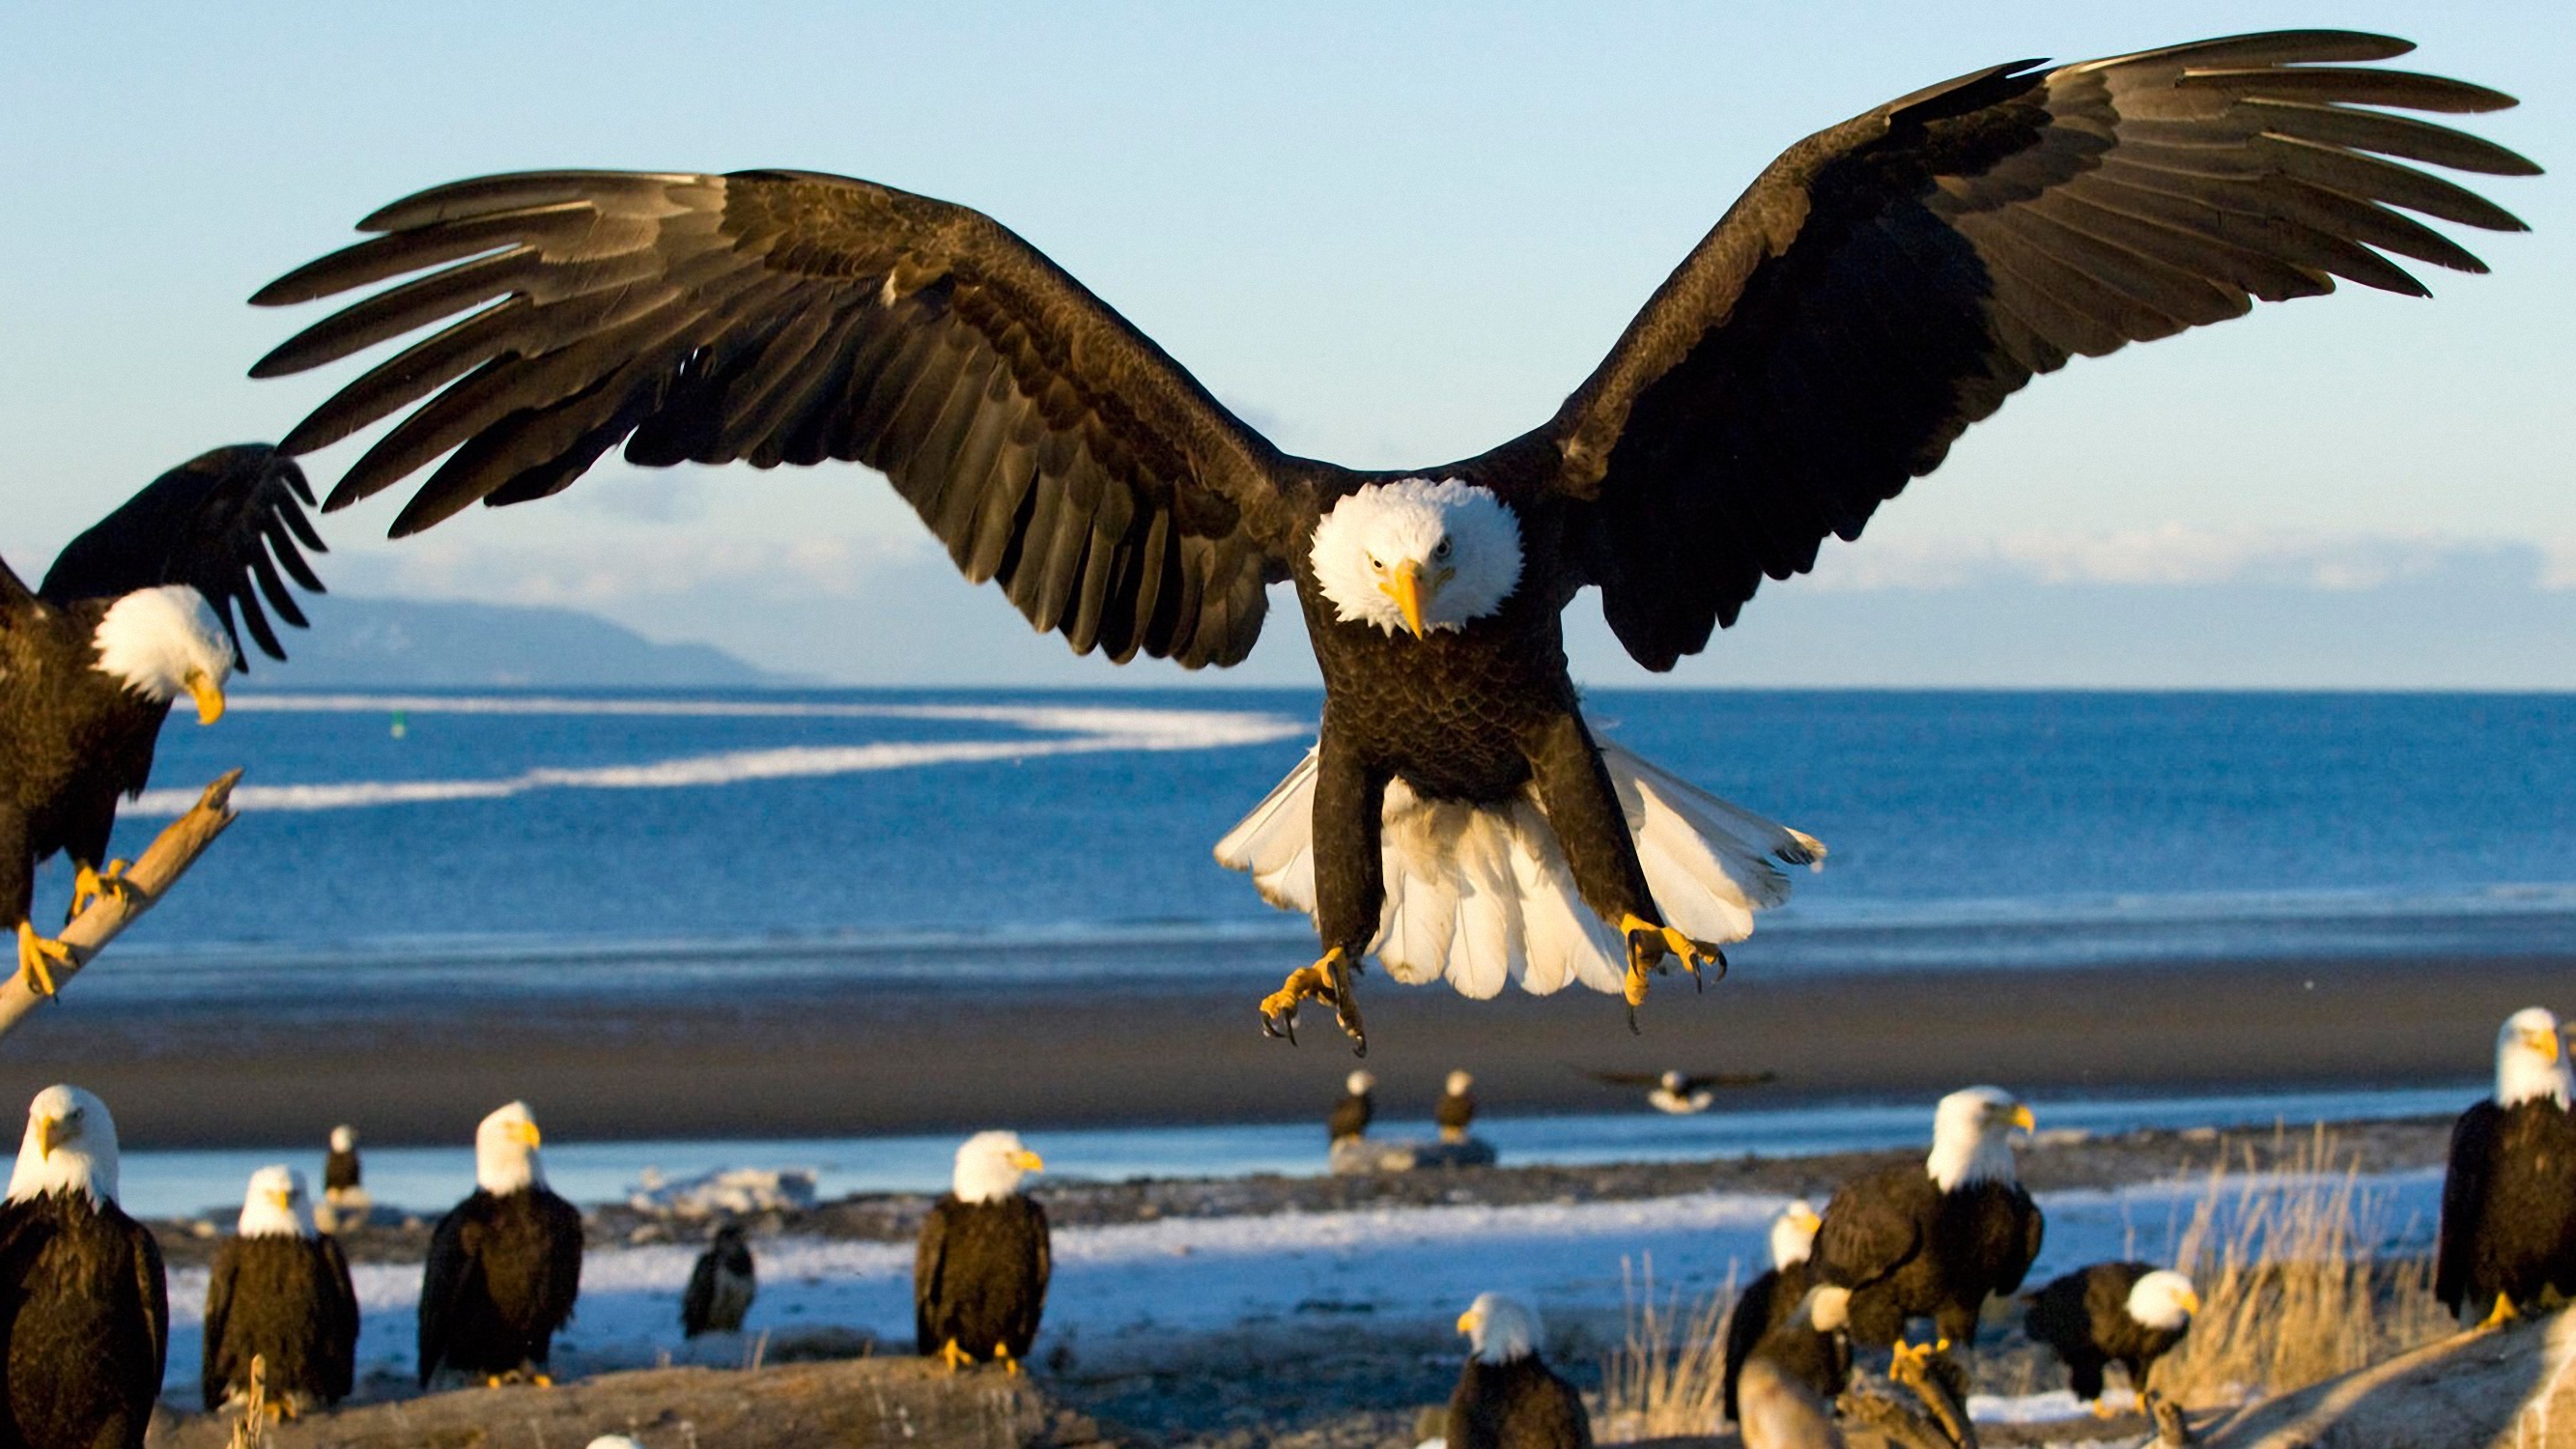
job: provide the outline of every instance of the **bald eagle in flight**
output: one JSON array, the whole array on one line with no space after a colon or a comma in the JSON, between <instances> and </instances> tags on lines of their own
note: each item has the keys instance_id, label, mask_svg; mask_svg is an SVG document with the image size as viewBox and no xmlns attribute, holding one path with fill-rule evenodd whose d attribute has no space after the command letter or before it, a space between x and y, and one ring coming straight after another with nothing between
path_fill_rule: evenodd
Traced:
<instances>
[{"instance_id":1,"label":"bald eagle in flight","mask_svg":"<svg viewBox=\"0 0 2576 1449\"><path fill-rule=\"evenodd\" d=\"M325 550L302 508L314 501L299 466L265 444L215 449L169 471L64 548L35 591L0 561L0 758L10 765L0 776L0 927L15 926L16 968L35 992L53 994L52 966L67 960L66 948L33 929L34 868L57 852L68 853L76 873L68 920L100 894L131 890L107 852L119 797L139 794L147 784L160 728L176 698L190 696L202 724L221 717L228 675L245 665L235 620L272 659L286 657L258 599L296 627L307 622L280 573L309 590L323 589L297 549Z\"/></svg>"},{"instance_id":2,"label":"bald eagle in flight","mask_svg":"<svg viewBox=\"0 0 2576 1449\"><path fill-rule=\"evenodd\" d=\"M475 1145L477 1189L442 1218L432 1234L418 1309L418 1381L425 1389L442 1370L495 1383L524 1376L540 1384L552 1382L548 1372L553 1334L572 1316L579 1289L584 1240L579 1210L546 1187L538 1157L542 1136L526 1104L513 1101L487 1115L478 1126Z\"/></svg>"},{"instance_id":3,"label":"bald eagle in flight","mask_svg":"<svg viewBox=\"0 0 2576 1449\"><path fill-rule=\"evenodd\" d=\"M395 283L306 328L254 365L256 377L303 372L435 325L323 403L282 444L301 455L410 409L337 483L329 507L360 501L443 458L391 525L399 537L478 503L505 505L559 493L612 447L633 464L861 462L886 473L972 581L993 581L1034 626L1122 662L1140 652L1194 667L1244 659L1263 626L1266 585L1292 580L1327 690L1317 750L1218 847L1273 902L1313 916L1322 954L1261 1003L1266 1026L1292 1032L1300 1002L1323 1000L1364 1047L1353 977L1372 954L1401 982L1445 979L1471 997L1584 983L1641 1002L1653 971L1715 964L1823 847L1595 739L1567 670L1560 613L1587 586L1636 661L1666 671L1735 618L1763 580L1802 573L2037 373L2349 281L2423 295L2391 255L2473 272L2481 262L2404 211L2481 229L2521 229L2503 209L2397 159L2510 176L2537 169L2502 147L2390 111L2488 112L2511 98L2460 82L2362 65L2412 48L2389 37L2315 30L2214 40L2061 67L1994 65L1874 108L1785 151L1657 290L1598 367L1540 426L1469 459L1371 473L1283 453L1218 402L1170 356L1028 243L977 211L859 180L807 172L530 172L456 182L395 202L359 223L378 236L288 273L252 299L279 306Z\"/></svg>"},{"instance_id":4,"label":"bald eagle in flight","mask_svg":"<svg viewBox=\"0 0 2576 1449\"><path fill-rule=\"evenodd\" d=\"M2576 1297L2576 1104L2576 1085L2555 1015L2535 1006L2508 1017L2497 1035L2495 1095L2462 1113L2451 1136L2436 1255L2436 1296L2455 1315L2483 1314L2487 1326L2511 1320L2553 1288L2562 1296Z\"/></svg>"},{"instance_id":5,"label":"bald eagle in flight","mask_svg":"<svg viewBox=\"0 0 2576 1449\"><path fill-rule=\"evenodd\" d=\"M201 1389L206 1410L213 1413L248 1395L254 1358L263 1360L264 1395L289 1417L337 1403L352 1391L360 1313L346 1260L335 1238L318 1232L303 1174L282 1164L260 1168L249 1181L235 1236L218 1248L209 1279L203 1335Z\"/></svg>"},{"instance_id":6,"label":"bald eagle in flight","mask_svg":"<svg viewBox=\"0 0 2576 1449\"><path fill-rule=\"evenodd\" d=\"M1848 1327L1855 1344L1891 1348L1919 1369L1932 1353L1971 1341L1987 1296L2016 1293L2041 1249L2045 1223L2040 1209L2019 1182L2010 1133L2034 1127L2029 1109L1999 1087L1979 1086L1951 1093L1937 1105L1932 1149L1922 1164L1902 1163L1868 1173L1839 1186L1827 1204L1815 1240L1810 1281L1850 1288ZM1936 1337L1929 1345L1908 1345L1902 1336L1907 1321L1921 1316L1933 1320Z\"/></svg>"},{"instance_id":7,"label":"bald eagle in flight","mask_svg":"<svg viewBox=\"0 0 2576 1449\"><path fill-rule=\"evenodd\" d=\"M121 1211L118 1200L120 1158L114 1121L103 1101L79 1087L54 1085L35 1095L0 1217L0 1443L30 1446L78 1445L96 1449L142 1449L166 1365L169 1319L163 1260L152 1234Z\"/></svg>"}]
</instances>

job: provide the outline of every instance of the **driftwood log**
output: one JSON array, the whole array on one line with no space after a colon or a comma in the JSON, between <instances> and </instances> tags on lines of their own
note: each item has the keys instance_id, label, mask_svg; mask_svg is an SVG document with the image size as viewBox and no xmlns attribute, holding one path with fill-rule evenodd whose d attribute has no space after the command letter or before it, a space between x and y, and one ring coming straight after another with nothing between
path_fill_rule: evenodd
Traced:
<instances>
[{"instance_id":1,"label":"driftwood log","mask_svg":"<svg viewBox=\"0 0 2576 1449\"><path fill-rule=\"evenodd\" d=\"M123 876L131 891L105 893L65 927L58 938L70 951L70 961L55 963L51 972L58 994L111 941L160 900L213 841L237 818L228 800L242 773L237 768L209 785L195 806L166 826ZM0 982L0 1037L14 1029L45 1000L19 972Z\"/></svg>"}]
</instances>

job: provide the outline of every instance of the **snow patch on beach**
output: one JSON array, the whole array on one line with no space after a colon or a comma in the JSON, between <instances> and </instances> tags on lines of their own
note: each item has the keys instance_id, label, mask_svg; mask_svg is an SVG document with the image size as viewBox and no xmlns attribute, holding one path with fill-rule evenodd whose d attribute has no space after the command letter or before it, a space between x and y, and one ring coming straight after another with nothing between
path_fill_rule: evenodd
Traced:
<instances>
[{"instance_id":1,"label":"snow patch on beach","mask_svg":"<svg viewBox=\"0 0 2576 1449\"><path fill-rule=\"evenodd\" d=\"M315 811L505 798L537 791L695 788L1103 752L1193 751L1265 744L1306 736L1311 724L1257 712L1066 706L922 706L738 703L718 701L600 701L377 695L243 697L233 707L247 711L306 712L558 714L796 718L887 718L992 724L1029 732L1039 738L881 742L847 746L797 746L723 751L604 766L539 768L493 778L354 781L323 784L242 785L231 796L236 810ZM122 813L135 817L176 817L197 802L194 789L150 789Z\"/></svg>"},{"instance_id":2,"label":"snow patch on beach","mask_svg":"<svg viewBox=\"0 0 2576 1449\"><path fill-rule=\"evenodd\" d=\"M1695 1302L1765 1263L1768 1222L1786 1201L1773 1195L1708 1193L1630 1202L1395 1208L1163 1221L1055 1231L1055 1276L1039 1351L1070 1343L1083 1358L1150 1356L1183 1335L1264 1327L1345 1334L1445 1324L1480 1291L1503 1290L1540 1305L1553 1325L1597 1321L1613 1331L1650 1265L1654 1292ZM746 1325L751 1338L831 1325L871 1332L894 1353L910 1349L912 1245L791 1238L755 1242L761 1290ZM741 1339L685 1348L678 1329L678 1298L699 1249L693 1244L596 1249L585 1260L579 1314L559 1340L559 1368L580 1373L674 1361L738 1362L748 1350ZM2164 1257L2206 1189L2196 1180L2041 1194L2049 1228L2031 1284L2107 1257ZM360 1264L353 1272L364 1315L359 1357L364 1369L410 1374L421 1268L416 1264ZM2430 1235L2440 1175L2429 1171L2364 1177L2358 1186L2403 1232L2391 1246L2417 1246ZM191 1267L171 1273L171 1384L193 1384L200 1350L207 1271Z\"/></svg>"}]
</instances>

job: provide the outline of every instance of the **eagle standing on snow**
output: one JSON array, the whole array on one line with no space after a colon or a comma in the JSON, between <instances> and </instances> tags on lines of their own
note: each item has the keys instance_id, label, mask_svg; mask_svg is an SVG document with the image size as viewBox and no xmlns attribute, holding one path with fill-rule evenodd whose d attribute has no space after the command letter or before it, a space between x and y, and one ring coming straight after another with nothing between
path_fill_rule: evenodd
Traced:
<instances>
[{"instance_id":1,"label":"eagle standing on snow","mask_svg":"<svg viewBox=\"0 0 2576 1449\"><path fill-rule=\"evenodd\" d=\"M1457 1330L1470 1338L1471 1351L1448 1405L1445 1440L1450 1449L1588 1449L1592 1442L1589 1419L1578 1392L1538 1356L1542 1330L1535 1312L1509 1296L1491 1292L1479 1295L1457 1322Z\"/></svg>"},{"instance_id":2,"label":"eagle standing on snow","mask_svg":"<svg viewBox=\"0 0 2576 1449\"><path fill-rule=\"evenodd\" d=\"M547 1385L552 1336L572 1315L579 1288L584 1244L580 1211L545 1186L538 1158L541 1134L526 1104L514 1101L488 1114L478 1126L475 1145L477 1189L441 1219L431 1239L418 1312L418 1380L425 1389L442 1369L494 1383L523 1375Z\"/></svg>"},{"instance_id":3,"label":"eagle standing on snow","mask_svg":"<svg viewBox=\"0 0 2576 1449\"><path fill-rule=\"evenodd\" d=\"M190 696L203 724L224 713L224 682L242 664L234 613L269 657L285 658L251 585L288 624L307 622L278 571L311 591L323 590L297 549L325 550L302 509L313 501L300 468L265 444L213 450L166 473L65 548L34 592L0 562L0 761L0 927L15 925L17 969L40 996L53 994L52 966L68 959L65 947L33 929L34 868L58 851L69 854L76 873L69 920L100 894L125 891L124 863L106 858L119 797L139 794L148 782L158 734L174 699Z\"/></svg>"},{"instance_id":4,"label":"eagle standing on snow","mask_svg":"<svg viewBox=\"0 0 2576 1449\"><path fill-rule=\"evenodd\" d=\"M2071 1391L2099 1416L2110 1416L2102 1401L2107 1365L2120 1363L2143 1407L2148 1403L2149 1377L2155 1363L2182 1340L2201 1305L2193 1285L2186 1275L2141 1262L2097 1263L2058 1278L2027 1296L2026 1331L2034 1341L2047 1345L2069 1369Z\"/></svg>"},{"instance_id":5,"label":"eagle standing on snow","mask_svg":"<svg viewBox=\"0 0 2576 1449\"><path fill-rule=\"evenodd\" d=\"M162 1257L150 1232L123 1213L117 1201L119 1157L114 1121L100 1099L77 1087L55 1084L36 1095L0 1216L0 1444L140 1449L163 1381L169 1318Z\"/></svg>"},{"instance_id":6,"label":"eagle standing on snow","mask_svg":"<svg viewBox=\"0 0 2576 1449\"><path fill-rule=\"evenodd\" d=\"M334 1405L352 1391L360 1313L345 1257L334 1239L317 1231L302 1174L275 1164L252 1174L235 1236L220 1246L211 1269L204 1323L201 1386L206 1409L211 1413L248 1394L253 1357L264 1358L264 1394L291 1418L312 1407Z\"/></svg>"},{"instance_id":7,"label":"eagle standing on snow","mask_svg":"<svg viewBox=\"0 0 2576 1449\"><path fill-rule=\"evenodd\" d=\"M1815 1241L1812 1280L1853 1289L1848 1311L1850 1333L1857 1344L1891 1347L1918 1369L1929 1354L1971 1341L1987 1296L2016 1293L2040 1250L2044 1228L2041 1211L2018 1181L2010 1133L2035 1125L2029 1109L1998 1087L1972 1087L1945 1096L1937 1108L1932 1149L1922 1165L1897 1163L1839 1186L1827 1205ZM1932 1318L1937 1338L1927 1347L1902 1341L1908 1319Z\"/></svg>"},{"instance_id":8,"label":"eagle standing on snow","mask_svg":"<svg viewBox=\"0 0 2576 1449\"><path fill-rule=\"evenodd\" d=\"M2457 1316L2485 1312L2488 1327L2511 1319L2553 1287L2562 1296L2576 1297L2576 1110L2570 1107L2576 1087L2555 1015L2535 1006L2508 1017L2497 1037L2495 1094L2462 1114L2453 1131L2443 1195L2436 1261L2436 1297Z\"/></svg>"},{"instance_id":9,"label":"eagle standing on snow","mask_svg":"<svg viewBox=\"0 0 2576 1449\"><path fill-rule=\"evenodd\" d=\"M443 323L338 392L285 440L300 455L416 406L338 482L329 506L347 506L446 456L394 520L396 536L424 530L473 503L510 504L558 493L613 447L634 464L861 462L885 472L973 581L995 581L1033 626L1123 661L1141 651L1195 667L1244 659L1263 625L1266 584L1293 580L1327 690L1317 750L1217 847L1275 903L1313 915L1322 954L1261 1003L1266 1026L1292 1032L1299 1003L1322 999L1364 1048L1353 978L1372 954L1401 982L1447 981L1472 998L1581 983L1641 1002L1653 970L1715 964L1823 847L1594 739L1568 673L1560 612L1587 586L1633 658L1659 672L1699 649L1770 579L1803 572L2037 373L2349 281L2409 295L2425 289L2385 254L2476 272L2479 260L2398 209L2477 228L2521 229L2506 211L2384 155L2506 176L2537 169L2506 149L2381 108L2477 113L2513 104L2493 90L2357 65L2411 49L2389 37L2313 30L2212 40L2057 68L1992 66L1871 110L1783 153L1680 265L1551 420L1477 457L1373 473L1280 453L1118 314L1017 236L976 211L859 180L806 172L513 174L452 183L389 205L360 224L382 235L291 272L252 300L290 305L407 278L303 330L253 367L263 378L306 370Z\"/></svg>"},{"instance_id":10,"label":"eagle standing on snow","mask_svg":"<svg viewBox=\"0 0 2576 1449\"><path fill-rule=\"evenodd\" d=\"M1039 1330L1051 1269L1051 1243L1045 1209L1018 1190L1025 1174L1043 1170L1043 1161L1009 1131L988 1131L969 1138L957 1151L950 1191L927 1214L917 1244L915 1272L916 1344L919 1354L940 1356L952 1370L976 1360L996 1361L1015 1374Z\"/></svg>"},{"instance_id":11,"label":"eagle standing on snow","mask_svg":"<svg viewBox=\"0 0 2576 1449\"><path fill-rule=\"evenodd\" d=\"M682 1300L681 1318L685 1337L692 1339L711 1331L738 1332L757 1293L756 1268L741 1225L730 1222L720 1225L694 1266Z\"/></svg>"}]
</instances>

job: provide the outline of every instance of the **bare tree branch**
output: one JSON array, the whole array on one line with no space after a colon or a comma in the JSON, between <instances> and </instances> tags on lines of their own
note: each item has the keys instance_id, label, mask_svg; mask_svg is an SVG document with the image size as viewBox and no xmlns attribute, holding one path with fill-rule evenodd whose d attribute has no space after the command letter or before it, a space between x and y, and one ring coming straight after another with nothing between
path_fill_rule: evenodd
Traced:
<instances>
[{"instance_id":1,"label":"bare tree branch","mask_svg":"<svg viewBox=\"0 0 2576 1449\"><path fill-rule=\"evenodd\" d=\"M133 890L103 894L64 929L58 939L71 951L71 960L53 965L51 973L58 991L65 986L118 935L158 901L236 817L228 800L243 771L235 768L208 786L198 803L164 829L123 877ZM0 983L0 1037L14 1029L46 999L34 991L21 972Z\"/></svg>"}]
</instances>

